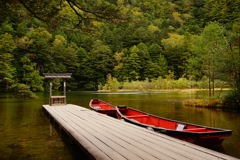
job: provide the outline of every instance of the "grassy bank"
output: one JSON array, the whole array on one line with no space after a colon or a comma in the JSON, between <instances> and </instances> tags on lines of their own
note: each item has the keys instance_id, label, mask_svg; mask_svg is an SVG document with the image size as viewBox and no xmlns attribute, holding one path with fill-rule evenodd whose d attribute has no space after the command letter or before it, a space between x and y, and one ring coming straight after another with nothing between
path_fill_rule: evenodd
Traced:
<instances>
[{"instance_id":1,"label":"grassy bank","mask_svg":"<svg viewBox=\"0 0 240 160\"><path fill-rule=\"evenodd\" d=\"M199 107L212 108L217 108L222 107L222 100L220 99L189 99L185 100L181 103L185 106Z\"/></svg>"},{"instance_id":2,"label":"grassy bank","mask_svg":"<svg viewBox=\"0 0 240 160\"><path fill-rule=\"evenodd\" d=\"M157 79L152 79L154 80L147 79L143 81L137 81L139 80L133 81L128 81L120 82L115 78L110 77L112 76L108 76L107 81L105 84L99 84L98 86L98 90L120 91L155 91L176 90L188 90L193 91L196 89L206 89L206 91L209 87L208 80L207 76L198 81L191 80L184 78L180 78L176 80L175 79L158 77ZM223 81L217 80L216 80L214 84L214 88L225 88L229 87L227 83Z\"/></svg>"}]
</instances>

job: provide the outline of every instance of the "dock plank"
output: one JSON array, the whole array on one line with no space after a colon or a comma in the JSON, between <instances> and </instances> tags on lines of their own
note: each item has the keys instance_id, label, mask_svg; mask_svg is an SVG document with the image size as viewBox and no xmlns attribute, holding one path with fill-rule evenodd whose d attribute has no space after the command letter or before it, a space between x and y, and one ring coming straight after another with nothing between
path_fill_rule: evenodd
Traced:
<instances>
[{"instance_id":1,"label":"dock plank","mask_svg":"<svg viewBox=\"0 0 240 160\"><path fill-rule=\"evenodd\" d=\"M142 144L146 145L147 143L149 148L150 146L152 151L155 149L158 150L158 151L166 154L167 152L167 155L171 155L172 158L176 158L187 159L192 158L193 159L208 159L209 157L209 155L201 154L199 154L199 152L195 150L191 150L191 148L190 148L186 150L181 150L181 148L182 147L178 148L178 147L175 149L176 146L172 145L168 145L169 141L170 140L165 141L168 143L164 143L163 141L159 142L157 141L153 138L150 143L147 141L146 141ZM135 137L139 137L140 136L143 140L146 136L150 136L149 135L145 135L141 136L142 135L137 133L139 132L135 131L128 134L133 136L127 138ZM88 123L90 123L93 121L95 121L96 123L103 122L95 119L98 117L94 116L95 118ZM125 134L126 131L124 130L123 132L122 128L118 130L117 133L124 132L123 134ZM104 124L108 123L111 121L104 121L103 125ZM121 137L125 137L126 139L125 135L121 135ZM126 125L124 121L124 126L120 126L123 127ZM116 128L114 127L112 127L111 130ZM187 158L184 155L188 154ZM180 153L179 150L180 150L182 151ZM75 111L73 114L76 113ZM100 123L98 126L101 125ZM103 120L102 117L101 120ZM107 124L110 125L112 125L111 124ZM155 146L154 147L154 148L151 147ZM136 140L135 143L137 142ZM182 156L180 155L183 154ZM110 122L112 123L112 121ZM157 154L159 154L158 152ZM218 159L217 157L216 159ZM159 147L160 146L162 147ZM146 147L145 148L146 150ZM197 154L194 154L195 153Z\"/></svg>"},{"instance_id":2,"label":"dock plank","mask_svg":"<svg viewBox=\"0 0 240 160\"><path fill-rule=\"evenodd\" d=\"M115 152L114 150L103 143L94 137L88 136L86 137L84 133L86 133L84 129L80 132L74 128L75 127L71 125L72 123L73 122L66 118L66 115L59 112L57 112L52 108L47 108L49 109L49 113L56 117L57 117L56 120L59 124L61 124L64 129L75 138L75 140L79 142L84 148L88 150L88 152L92 154L96 159L106 159L106 160L115 158L118 159L122 159L122 156L118 157ZM102 150L103 148L107 151ZM112 156L113 158L109 157ZM101 147L101 148L99 147L100 145ZM109 155L111 156L108 156Z\"/></svg>"},{"instance_id":3,"label":"dock plank","mask_svg":"<svg viewBox=\"0 0 240 160\"><path fill-rule=\"evenodd\" d=\"M86 122L86 127L90 126L94 126L96 130L102 130L101 132L106 136L108 140L114 141L118 141L119 145L120 143L122 147L128 147L125 149L131 150L137 155L139 155L144 158L153 159L159 159L155 157L159 157L161 155L162 158L167 159L174 159L173 156L175 154L175 158L188 159L190 159L185 157L178 154L173 153L172 151L171 156L173 157L170 157L165 154L168 150L164 150L164 148L159 148L159 146L152 144L154 143L149 143L147 148L146 143L142 142L140 142L139 138L134 138L138 132L136 131L135 135L131 133L127 134L126 133L122 128L118 130L115 129L114 125L120 125L118 124L113 123L117 119L113 119L114 121L112 122L108 121L110 117L107 116L107 120L106 122L105 117L107 115L101 115L97 116L95 115L91 120L91 121ZM77 114L77 112L75 111L68 111L73 113L70 114ZM88 119L92 115L88 115L84 118ZM127 124L124 122L121 127L123 127ZM81 115L82 118L85 115ZM110 123L107 126L106 123ZM115 134L113 136L113 133L117 133ZM101 119L98 118L100 117ZM103 122L101 123L98 122Z\"/></svg>"},{"instance_id":4,"label":"dock plank","mask_svg":"<svg viewBox=\"0 0 240 160\"><path fill-rule=\"evenodd\" d=\"M192 158L196 159L200 159L209 158L209 156L203 157L206 156L198 153L200 152L197 152L197 154L192 153L191 150L182 150L180 153L179 150L180 148L173 149L176 147L173 145L168 145L168 143L164 143L163 141L159 142L155 139L154 138L149 140L152 140L150 141L143 141L143 143L138 145L148 145L151 151L157 150L159 152L155 153L159 156L160 152L164 154L171 155L172 158L176 158L187 159ZM99 123L98 125L97 126L103 125L107 123L110 123L104 127L107 129L107 126L112 125L113 125L113 121L110 122L109 120L103 122L105 123L101 123L98 122L102 122L103 120L102 116L101 119L101 120L95 118L100 117L95 115L94 116L92 120L87 123L91 124L94 120L94 124L95 123ZM131 138L138 137L139 137L143 138L140 140L144 140L145 136L146 137L150 135L143 135L139 134L137 130L133 132L131 132L128 134L127 135L128 141ZM117 133L122 133L121 137L127 138L126 137L126 131L122 129L123 126L124 128L126 124L124 121L123 124L116 132ZM136 138L135 139L134 143L138 143L139 139L140 138L136 139ZM116 127L112 126L114 127L111 127L111 131L115 129ZM73 113L71 114L75 114L77 113L76 111L72 111ZM88 117L92 115L88 115L87 117L84 117L89 119ZM185 154L189 155L187 156L189 157L185 157ZM107 115L103 115L104 119L106 116ZM169 142L169 140L165 141L168 142ZM143 129L146 131L148 130ZM127 129L126 129L127 131L129 130ZM128 136L131 135L131 137ZM145 147L144 147L145 149L147 148ZM131 127L132 129L132 124ZM165 155L160 155L163 156ZM149 132L151 132L150 130ZM153 133L155 133L154 131ZM194 149L193 151L195 151ZM169 156L168 158L170 158ZM181 155L182 154L184 155Z\"/></svg>"},{"instance_id":5,"label":"dock plank","mask_svg":"<svg viewBox=\"0 0 240 160\"><path fill-rule=\"evenodd\" d=\"M85 136L86 140L87 139L98 146L102 146L103 151L105 151L105 150L112 153L118 153L124 157L124 155L128 155L129 158L134 159L142 159L135 154L126 149L125 149L124 145L120 145L121 143L120 144L119 140L117 144L115 139L115 141L111 141L111 139L110 139L112 135L103 134L107 132L100 132L97 129L96 125L90 125L92 124L87 122L81 117L79 117L77 118L70 115L66 118L71 122L74 120L76 121L68 124L75 128L78 132ZM63 109L62 111L60 108L59 113L65 113ZM106 141L108 141L107 146L103 146L102 144L105 144ZM117 151L120 147L122 149L118 151ZM113 158L117 158L115 157L110 157ZM92 141L93 139L94 141L94 142ZM110 156L112 156L111 154ZM119 156L118 157L119 159Z\"/></svg>"},{"instance_id":6,"label":"dock plank","mask_svg":"<svg viewBox=\"0 0 240 160\"><path fill-rule=\"evenodd\" d=\"M139 143L135 141L126 141L126 137L125 139L124 136L119 135L117 131L114 135L111 128L100 125L96 125L96 123L94 121L86 122L80 120L81 126L91 128L91 131L93 135L98 137L102 140L105 141L109 141L110 144L108 144L117 150L121 149L120 151L123 156L126 155L131 156L131 159L139 159L139 155L142 158L146 158L153 159L151 160L158 159L154 156L159 156L159 153L154 155L147 153L150 152L152 152L152 150L148 150L148 152L144 149L146 149L146 147L141 147L144 145ZM101 134L97 131L101 130ZM135 155L131 155L132 153L136 154ZM76 112L75 112L71 114L76 114ZM115 142L116 140L117 142L117 143ZM140 147L138 146L139 144L140 146ZM138 149L142 148L141 149L141 150ZM163 157L165 156L163 155L162 155Z\"/></svg>"},{"instance_id":7,"label":"dock plank","mask_svg":"<svg viewBox=\"0 0 240 160\"><path fill-rule=\"evenodd\" d=\"M43 105L43 107L50 116L68 133L92 155L96 159L104 160L111 159L117 160L128 159L147 159L151 160L158 159L182 159L180 160L189 159L199 160L206 159L212 159L210 160L219 159L238 159L233 157L220 153L186 142L158 133L136 126L90 110L86 108L75 105L68 104L63 106L55 106Z\"/></svg>"}]
</instances>

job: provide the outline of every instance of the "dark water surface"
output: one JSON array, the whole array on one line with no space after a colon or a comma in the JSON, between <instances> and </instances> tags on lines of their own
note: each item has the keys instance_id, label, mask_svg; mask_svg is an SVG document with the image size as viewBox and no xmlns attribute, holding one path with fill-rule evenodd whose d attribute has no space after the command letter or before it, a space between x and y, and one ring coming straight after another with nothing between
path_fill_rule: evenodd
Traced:
<instances>
[{"instance_id":1,"label":"dark water surface","mask_svg":"<svg viewBox=\"0 0 240 160\"><path fill-rule=\"evenodd\" d=\"M43 113L42 110L42 104L49 104L49 93L37 93L39 98L27 100L13 97L6 94L0 94L0 159L46 159L44 160L51 159L73 159L68 148L64 146L62 140L54 129L53 136L50 136L49 125L49 121ZM84 107L89 108L89 101L93 98L98 98L114 105L125 105L148 113L167 118L190 123L213 127L234 130L233 135L224 140L223 145L213 149L218 151L235 157L240 158L240 114L236 112L217 110L213 110L202 108L185 107L181 104L183 100L190 98L195 98L202 97L207 94L204 92L190 93L168 92L146 92L141 92L67 92L67 102L70 104L75 104ZM58 95L63 95L60 93L54 93Z\"/></svg>"}]
</instances>

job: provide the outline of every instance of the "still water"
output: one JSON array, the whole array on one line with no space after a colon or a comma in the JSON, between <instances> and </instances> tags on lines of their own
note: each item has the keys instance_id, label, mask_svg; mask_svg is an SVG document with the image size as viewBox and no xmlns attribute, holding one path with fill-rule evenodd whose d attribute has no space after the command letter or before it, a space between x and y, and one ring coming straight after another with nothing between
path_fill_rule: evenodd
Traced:
<instances>
[{"instance_id":1,"label":"still water","mask_svg":"<svg viewBox=\"0 0 240 160\"><path fill-rule=\"evenodd\" d=\"M42 105L49 103L49 93L37 93L38 99L29 99L29 100L11 97L10 95L4 94L0 94L0 159L8 160L9 159L43 159L47 160L64 159L72 159L69 149L65 146L56 131L53 132L53 136L50 136L49 126L49 122L42 111ZM146 92L68 92L67 99L68 104L74 104L88 108L89 101L93 98L98 98L114 105L125 105L148 113L167 118L201 125L219 128L229 129L234 131L232 136L225 139L222 145L212 149L235 157L240 158L240 113L228 111L217 110L213 110L202 108L185 107L181 104L183 100L190 98L200 98L207 94L204 92L191 93L169 92ZM55 93L55 95L63 95L60 93Z\"/></svg>"}]
</instances>

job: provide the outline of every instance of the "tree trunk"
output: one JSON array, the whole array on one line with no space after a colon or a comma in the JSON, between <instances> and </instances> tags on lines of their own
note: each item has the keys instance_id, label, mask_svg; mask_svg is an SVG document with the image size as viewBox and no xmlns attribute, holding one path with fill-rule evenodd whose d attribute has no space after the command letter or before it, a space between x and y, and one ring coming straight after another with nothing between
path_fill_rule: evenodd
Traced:
<instances>
[{"instance_id":1,"label":"tree trunk","mask_svg":"<svg viewBox=\"0 0 240 160\"><path fill-rule=\"evenodd\" d=\"M210 57L210 53L208 53L208 59L209 57L208 62L208 66L209 80L209 97L212 97L211 90L211 64Z\"/></svg>"},{"instance_id":2,"label":"tree trunk","mask_svg":"<svg viewBox=\"0 0 240 160\"><path fill-rule=\"evenodd\" d=\"M215 87L214 84L215 84L214 80L215 76L215 72L214 68L215 70L214 63L214 58L213 56L212 62L213 66L212 64L212 96L216 95L215 94L214 91Z\"/></svg>"}]
</instances>

